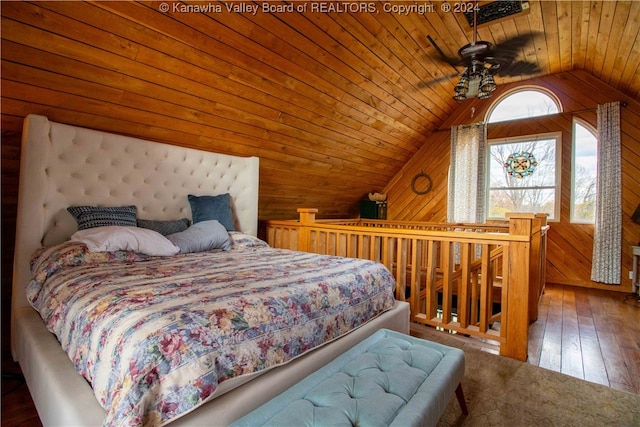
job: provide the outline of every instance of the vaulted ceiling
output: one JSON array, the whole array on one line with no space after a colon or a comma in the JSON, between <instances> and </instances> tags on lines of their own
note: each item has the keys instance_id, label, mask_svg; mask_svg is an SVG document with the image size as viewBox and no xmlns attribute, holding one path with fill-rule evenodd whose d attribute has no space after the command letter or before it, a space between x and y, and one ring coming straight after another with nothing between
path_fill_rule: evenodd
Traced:
<instances>
[{"instance_id":1,"label":"vaulted ceiling","mask_svg":"<svg viewBox=\"0 0 640 427\"><path fill-rule=\"evenodd\" d=\"M368 3L322 1L130 2L2 2L2 131L19 130L21 120L28 113L44 114L55 120L139 137L239 155L255 155L261 158L260 216L264 218L295 217L295 207L318 207L327 216L357 212L357 201L369 191L383 188L460 105L451 98L456 78L442 79L456 70L438 60L439 53L427 39L428 34L447 56L455 57L459 48L473 39L472 30L455 7L463 3L432 1L419 2L375 1ZM575 70L584 70L633 99L640 102L640 1L528 1L526 12L478 28L478 38L495 44L530 31L543 34L518 53L518 58L537 63L542 70L532 78ZM525 81L528 77L496 77L497 85ZM422 10L399 9L411 5L422 5Z\"/></svg>"}]
</instances>

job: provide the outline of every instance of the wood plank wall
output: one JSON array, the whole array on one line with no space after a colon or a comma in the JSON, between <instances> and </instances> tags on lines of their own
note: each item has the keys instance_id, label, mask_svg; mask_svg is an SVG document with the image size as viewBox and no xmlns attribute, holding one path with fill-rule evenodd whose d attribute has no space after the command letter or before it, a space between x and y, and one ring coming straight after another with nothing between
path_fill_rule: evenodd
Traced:
<instances>
[{"instance_id":1,"label":"wood plank wall","mask_svg":"<svg viewBox=\"0 0 640 427\"><path fill-rule=\"evenodd\" d=\"M632 269L631 247L640 243L640 226L629 219L640 202L640 104L587 73L578 71L553 75L527 81L529 85L547 88L558 96L565 113L552 116L492 124L488 126L488 139L550 132L562 132L561 187L561 214L559 222L551 222L547 256L547 282L626 291L631 291L631 282L628 277L628 271ZM570 207L572 128L574 118L578 118L596 127L596 105L612 101L623 101L628 104L621 111L622 147L622 207L623 211L622 286L608 286L591 282L590 277L593 242L593 226L569 223ZM463 103L446 122L394 178L384 190L388 195L388 215L390 219L411 220L445 221L447 216L447 183L450 149L450 125L474 123L483 120L493 101L516 86L512 84L499 87L492 98L484 101L474 100ZM414 194L411 189L411 179L422 170L433 179L433 191L423 196Z\"/></svg>"}]
</instances>

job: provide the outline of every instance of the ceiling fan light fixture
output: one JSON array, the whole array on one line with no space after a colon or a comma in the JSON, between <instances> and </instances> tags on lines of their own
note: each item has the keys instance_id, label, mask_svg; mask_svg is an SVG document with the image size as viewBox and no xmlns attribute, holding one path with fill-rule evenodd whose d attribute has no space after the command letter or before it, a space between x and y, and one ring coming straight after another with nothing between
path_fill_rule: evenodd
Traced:
<instances>
[{"instance_id":1,"label":"ceiling fan light fixture","mask_svg":"<svg viewBox=\"0 0 640 427\"><path fill-rule=\"evenodd\" d=\"M460 102L466 100L466 94L459 92L455 92L453 99Z\"/></svg>"},{"instance_id":2,"label":"ceiling fan light fixture","mask_svg":"<svg viewBox=\"0 0 640 427\"><path fill-rule=\"evenodd\" d=\"M476 97L480 99L485 99L490 97L492 92L497 88L493 75L485 63L476 61L460 75L460 78L454 89L454 94L453 99L460 102L472 97Z\"/></svg>"},{"instance_id":3,"label":"ceiling fan light fixture","mask_svg":"<svg viewBox=\"0 0 640 427\"><path fill-rule=\"evenodd\" d=\"M494 79L492 73L485 69L482 74L482 78L480 86L480 92L493 92L497 87L497 86Z\"/></svg>"},{"instance_id":4,"label":"ceiling fan light fixture","mask_svg":"<svg viewBox=\"0 0 640 427\"><path fill-rule=\"evenodd\" d=\"M492 93L488 91L480 91L477 96L478 99L487 99L487 98L491 97Z\"/></svg>"},{"instance_id":5,"label":"ceiling fan light fixture","mask_svg":"<svg viewBox=\"0 0 640 427\"><path fill-rule=\"evenodd\" d=\"M465 73L460 78L459 82L457 84L454 89L456 93L466 94L468 92L469 88L469 80Z\"/></svg>"}]
</instances>

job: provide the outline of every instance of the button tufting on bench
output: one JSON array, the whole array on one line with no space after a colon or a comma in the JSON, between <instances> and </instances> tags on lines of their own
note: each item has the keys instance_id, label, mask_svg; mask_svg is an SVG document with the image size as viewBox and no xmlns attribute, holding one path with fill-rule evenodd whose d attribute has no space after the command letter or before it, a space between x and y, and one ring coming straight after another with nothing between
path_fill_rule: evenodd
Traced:
<instances>
[{"instance_id":1,"label":"button tufting on bench","mask_svg":"<svg viewBox=\"0 0 640 427\"><path fill-rule=\"evenodd\" d=\"M442 414L453 394L457 392L464 414L466 409L459 384L464 374L464 353L460 350L383 329L377 332L291 388L234 423L233 426L280 425L360 425L364 426L417 425L435 425Z\"/></svg>"}]
</instances>

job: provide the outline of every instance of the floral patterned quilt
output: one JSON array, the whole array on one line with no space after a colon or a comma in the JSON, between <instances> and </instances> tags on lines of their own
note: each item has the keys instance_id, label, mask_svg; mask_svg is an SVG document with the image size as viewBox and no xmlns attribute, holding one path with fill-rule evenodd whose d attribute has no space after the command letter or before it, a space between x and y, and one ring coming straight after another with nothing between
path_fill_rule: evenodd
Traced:
<instances>
[{"instance_id":1,"label":"floral patterned quilt","mask_svg":"<svg viewBox=\"0 0 640 427\"><path fill-rule=\"evenodd\" d=\"M394 305L394 278L383 265L365 260L334 257L271 248L257 239L235 235L233 250L205 252L167 257L152 257L133 252L89 252L84 244L68 242L38 251L32 259L33 279L27 290L28 299L58 339L78 370L91 384L97 399L107 412L104 426L163 425L208 401L220 383L228 379L280 365L363 324Z\"/></svg>"}]
</instances>

